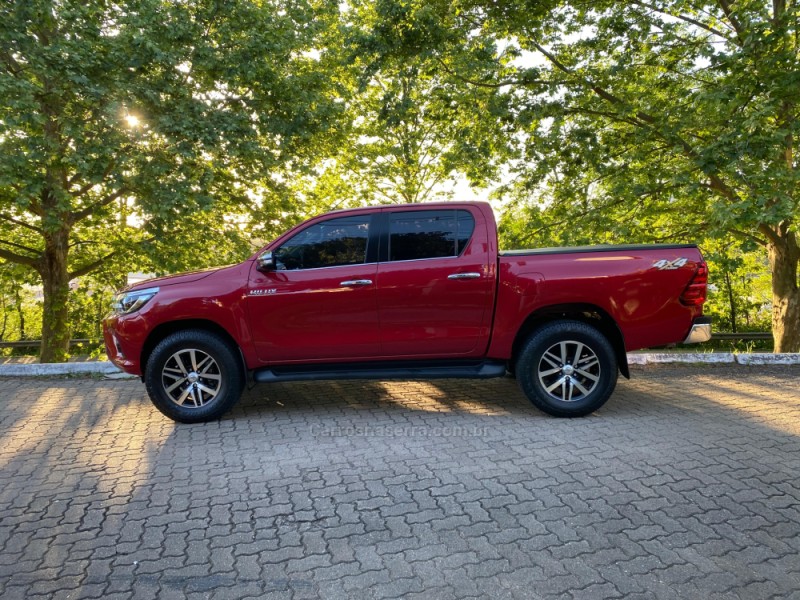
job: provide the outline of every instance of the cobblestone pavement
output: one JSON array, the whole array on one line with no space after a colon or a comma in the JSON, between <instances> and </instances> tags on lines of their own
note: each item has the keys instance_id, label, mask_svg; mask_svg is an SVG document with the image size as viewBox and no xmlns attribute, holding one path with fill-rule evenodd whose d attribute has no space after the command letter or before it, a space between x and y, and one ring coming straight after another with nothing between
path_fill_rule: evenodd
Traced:
<instances>
[{"instance_id":1,"label":"cobblestone pavement","mask_svg":"<svg viewBox=\"0 0 800 600\"><path fill-rule=\"evenodd\" d=\"M344 598L690 598L800 598L800 394L797 367L650 367L635 371L601 412L581 420L555 420L531 408L511 379L485 381L304 383L256 387L221 423L176 425L151 408L140 382L81 379L0 379L0 594L1 598Z\"/></svg>"}]
</instances>

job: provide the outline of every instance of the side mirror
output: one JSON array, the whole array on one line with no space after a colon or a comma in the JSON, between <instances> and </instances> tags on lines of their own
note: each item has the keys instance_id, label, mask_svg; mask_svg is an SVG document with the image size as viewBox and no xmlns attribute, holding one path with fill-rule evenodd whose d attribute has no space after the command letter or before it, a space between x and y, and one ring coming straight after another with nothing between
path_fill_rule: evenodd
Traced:
<instances>
[{"instance_id":1,"label":"side mirror","mask_svg":"<svg viewBox=\"0 0 800 600\"><path fill-rule=\"evenodd\" d=\"M277 267L275 259L272 252L265 252L257 258L256 265L257 270L261 272L268 272L276 270Z\"/></svg>"}]
</instances>

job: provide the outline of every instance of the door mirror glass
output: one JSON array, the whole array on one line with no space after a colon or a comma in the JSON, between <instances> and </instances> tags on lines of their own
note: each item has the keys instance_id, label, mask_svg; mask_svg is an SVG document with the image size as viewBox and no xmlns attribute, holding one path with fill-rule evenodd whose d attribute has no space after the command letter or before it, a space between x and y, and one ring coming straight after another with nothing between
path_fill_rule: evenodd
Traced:
<instances>
[{"instance_id":1,"label":"door mirror glass","mask_svg":"<svg viewBox=\"0 0 800 600\"><path fill-rule=\"evenodd\" d=\"M266 252L257 257L257 263L256 267L258 271L263 272L267 272L276 270L276 263L272 252Z\"/></svg>"}]
</instances>

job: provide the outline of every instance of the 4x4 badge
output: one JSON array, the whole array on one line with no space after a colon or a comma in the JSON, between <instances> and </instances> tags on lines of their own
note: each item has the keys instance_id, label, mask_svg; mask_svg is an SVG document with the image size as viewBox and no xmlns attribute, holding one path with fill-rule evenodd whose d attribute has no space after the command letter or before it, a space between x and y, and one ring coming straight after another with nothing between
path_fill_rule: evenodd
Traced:
<instances>
[{"instance_id":1,"label":"4x4 badge","mask_svg":"<svg viewBox=\"0 0 800 600\"><path fill-rule=\"evenodd\" d=\"M275 294L278 290L275 288L264 288L262 289L253 289L248 292L248 295L253 296L258 296Z\"/></svg>"},{"instance_id":2,"label":"4x4 badge","mask_svg":"<svg viewBox=\"0 0 800 600\"><path fill-rule=\"evenodd\" d=\"M687 264L688 260L687 258L682 257L677 259L670 261L663 259L656 261L651 267L661 270L675 270L682 267Z\"/></svg>"}]
</instances>

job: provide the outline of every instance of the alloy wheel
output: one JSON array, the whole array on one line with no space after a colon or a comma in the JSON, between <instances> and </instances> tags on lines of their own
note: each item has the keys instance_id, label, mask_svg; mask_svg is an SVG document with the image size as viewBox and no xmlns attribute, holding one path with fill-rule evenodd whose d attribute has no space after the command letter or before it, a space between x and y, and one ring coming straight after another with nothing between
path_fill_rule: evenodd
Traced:
<instances>
[{"instance_id":1,"label":"alloy wheel","mask_svg":"<svg viewBox=\"0 0 800 600\"><path fill-rule=\"evenodd\" d=\"M582 400L591 394L599 384L601 371L600 362L595 352L584 343L572 340L565 340L552 345L543 354L538 365L538 377L543 390L553 399L563 402L574 402Z\"/></svg>"},{"instance_id":2,"label":"alloy wheel","mask_svg":"<svg viewBox=\"0 0 800 600\"><path fill-rule=\"evenodd\" d=\"M219 393L222 383L222 375L217 361L209 354L201 350L193 348L188 348L177 351L168 358L162 370L162 383L164 391L173 403L188 408L199 408L206 405L215 399Z\"/></svg>"}]
</instances>

